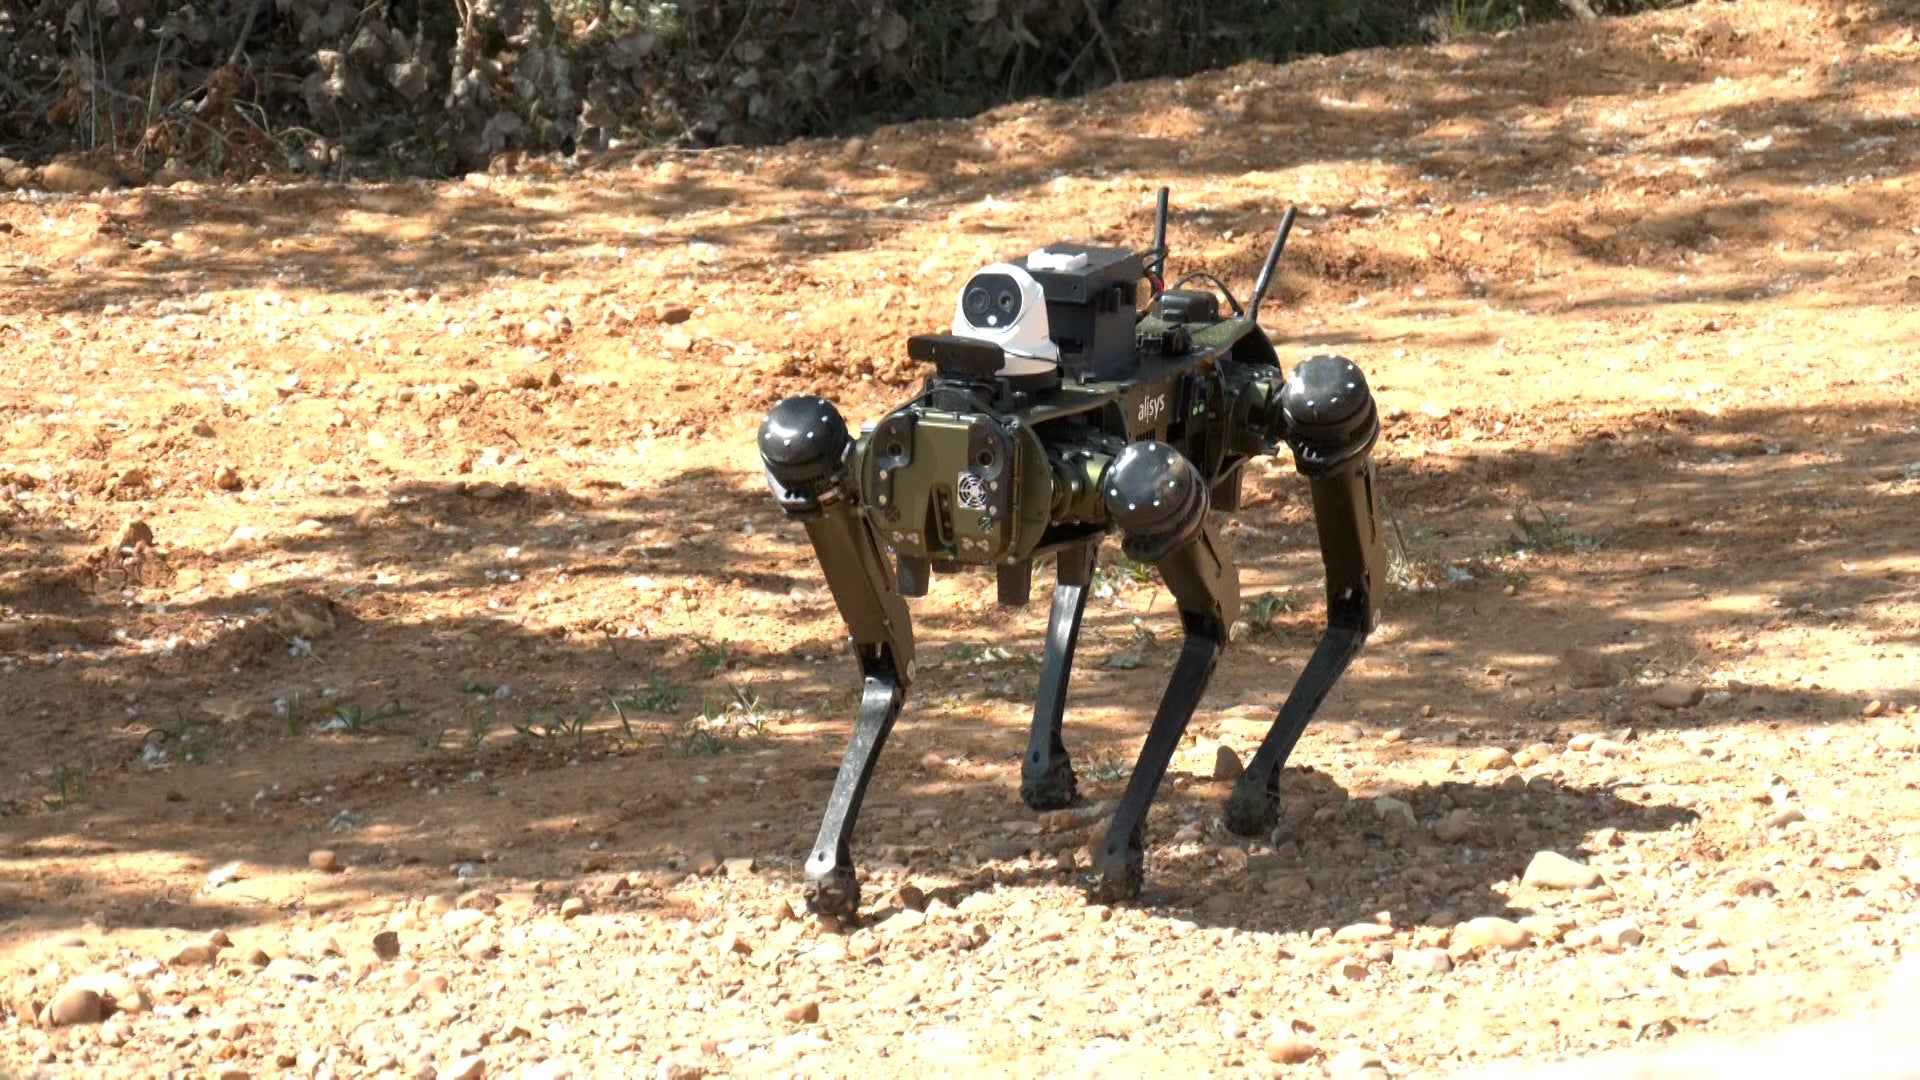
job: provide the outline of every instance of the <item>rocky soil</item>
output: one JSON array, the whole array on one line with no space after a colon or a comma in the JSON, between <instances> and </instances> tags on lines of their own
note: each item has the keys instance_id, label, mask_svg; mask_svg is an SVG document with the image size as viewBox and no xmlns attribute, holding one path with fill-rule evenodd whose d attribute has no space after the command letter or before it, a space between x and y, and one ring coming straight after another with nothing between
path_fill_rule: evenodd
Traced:
<instances>
[{"instance_id":1,"label":"rocky soil","mask_svg":"<svg viewBox=\"0 0 1920 1080\"><path fill-rule=\"evenodd\" d=\"M1770 1075L1783 1061L1911 1063L1874 1028L1814 1026L1755 1063L1754 1035L1871 1015L1920 926L1920 384L1920 63L1911 11L1787 2L1713 3L1627 20L1211 75L769 151L633 158L579 171L523 160L447 184L201 186L0 195L0 736L0 1073L36 1076L1228 1075L1426 1077L1575 1059L1566 1075L1632 1075L1610 1052L1673 1051L1662 1075ZM1318 565L1303 485L1284 461L1262 469L1226 535L1242 565L1247 611L1151 820L1147 892L1137 906L1088 906L1079 879L1176 650L1165 592L1111 551L1097 581L1067 728L1086 803L1034 816L1015 793L1050 585L1009 615L970 577L940 579L915 611L926 670L877 774L859 840L868 900L858 926L826 926L796 910L799 875L857 697L838 622L800 531L780 518L755 468L752 428L778 396L816 390L869 420L917 380L903 338L950 319L953 289L978 265L1066 236L1145 244L1154 187L1174 186L1173 270L1208 270L1244 290L1286 203L1304 211L1267 320L1284 360L1335 349L1367 368L1388 418L1379 452L1396 549L1389 620L1293 756L1282 827L1249 845L1219 827L1228 776L1259 739L1317 632Z\"/></svg>"}]
</instances>

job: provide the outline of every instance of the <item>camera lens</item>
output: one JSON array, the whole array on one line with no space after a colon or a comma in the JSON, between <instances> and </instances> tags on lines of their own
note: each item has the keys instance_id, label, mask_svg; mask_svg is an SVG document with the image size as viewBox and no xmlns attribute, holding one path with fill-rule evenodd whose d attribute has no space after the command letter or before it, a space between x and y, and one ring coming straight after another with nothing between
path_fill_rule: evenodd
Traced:
<instances>
[{"instance_id":1,"label":"camera lens","mask_svg":"<svg viewBox=\"0 0 1920 1080\"><path fill-rule=\"evenodd\" d=\"M992 302L988 292L983 288L977 286L967 290L964 297L964 306L967 313L971 316L977 316L986 314L990 307Z\"/></svg>"},{"instance_id":2,"label":"camera lens","mask_svg":"<svg viewBox=\"0 0 1920 1080\"><path fill-rule=\"evenodd\" d=\"M1018 305L1018 294L1002 290L997 297L997 306L1002 313L1011 313Z\"/></svg>"}]
</instances>

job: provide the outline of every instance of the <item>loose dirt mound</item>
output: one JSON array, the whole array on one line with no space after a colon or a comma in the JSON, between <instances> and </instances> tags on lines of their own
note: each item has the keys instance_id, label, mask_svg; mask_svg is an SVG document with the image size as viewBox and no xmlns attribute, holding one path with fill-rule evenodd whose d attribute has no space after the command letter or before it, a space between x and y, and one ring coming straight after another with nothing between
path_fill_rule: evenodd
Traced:
<instances>
[{"instance_id":1,"label":"loose dirt mound","mask_svg":"<svg viewBox=\"0 0 1920 1080\"><path fill-rule=\"evenodd\" d=\"M497 1075L1323 1072L1412 1076L1774 1027L1863 1008L1916 928L1920 446L1912 342L1920 338L1920 55L1910 21L1792 4L1717 4L1618 22L1150 84L841 143L653 160L573 176L524 171L440 185L175 188L1 202L0 711L10 767L1 781L0 963L14 1016L0 1022L0 1062L62 1075L192 1072ZM779 395L816 390L867 420L916 380L903 339L950 319L953 289L977 265L1065 236L1143 244L1157 184L1175 187L1174 267L1249 282L1285 203L1304 208L1269 320L1284 359L1337 349L1367 367L1389 419L1380 451L1396 543L1391 619L1295 754L1281 832L1245 847L1219 828L1215 747L1252 748L1317 632L1318 561L1300 481L1275 462L1228 534L1253 601L1151 823L1148 895L1138 908L1088 908L1076 873L1130 762L1178 633L1162 592L1116 565L1098 579L1068 731L1090 806L1036 819L1015 795L1047 596L1010 620L971 578L940 579L916 611L927 669L879 770L862 833L868 925L840 935L788 910L856 697L838 623L800 532L779 517L755 468L752 426ZM1524 873L1540 851L1586 863L1600 884L1551 890Z\"/></svg>"}]
</instances>

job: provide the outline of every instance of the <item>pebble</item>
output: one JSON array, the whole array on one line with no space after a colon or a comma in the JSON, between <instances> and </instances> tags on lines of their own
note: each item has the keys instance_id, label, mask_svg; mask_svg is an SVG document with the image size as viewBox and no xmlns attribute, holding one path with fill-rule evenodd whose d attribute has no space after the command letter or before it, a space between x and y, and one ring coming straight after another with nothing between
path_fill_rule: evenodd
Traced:
<instances>
[{"instance_id":1,"label":"pebble","mask_svg":"<svg viewBox=\"0 0 1920 1080\"><path fill-rule=\"evenodd\" d=\"M271 960L262 971L264 976L288 983L311 982L318 980L318 975L310 966L287 957L279 957Z\"/></svg>"},{"instance_id":2,"label":"pebble","mask_svg":"<svg viewBox=\"0 0 1920 1080\"><path fill-rule=\"evenodd\" d=\"M1234 781L1244 774L1245 768L1238 754L1230 747L1223 744L1216 747L1212 771L1212 778L1217 781Z\"/></svg>"},{"instance_id":3,"label":"pebble","mask_svg":"<svg viewBox=\"0 0 1920 1080\"><path fill-rule=\"evenodd\" d=\"M400 951L400 943L398 933L392 930L386 930L375 934L371 943L374 953L383 960L391 960L397 957Z\"/></svg>"},{"instance_id":4,"label":"pebble","mask_svg":"<svg viewBox=\"0 0 1920 1080\"><path fill-rule=\"evenodd\" d=\"M1464 950L1476 949L1501 950L1520 949L1532 940L1529 931L1515 922L1495 916L1484 916L1469 920L1455 927L1451 938L1454 948Z\"/></svg>"},{"instance_id":5,"label":"pebble","mask_svg":"<svg viewBox=\"0 0 1920 1080\"><path fill-rule=\"evenodd\" d=\"M1904 728L1890 728L1879 733L1876 738L1878 745L1884 749L1896 752L1910 752L1920 749L1920 736L1916 736L1914 731Z\"/></svg>"},{"instance_id":6,"label":"pebble","mask_svg":"<svg viewBox=\"0 0 1920 1080\"><path fill-rule=\"evenodd\" d=\"M241 1066L229 1064L220 1067L218 1071L214 1074L217 1080L250 1080L250 1074L248 1070Z\"/></svg>"},{"instance_id":7,"label":"pebble","mask_svg":"<svg viewBox=\"0 0 1920 1080\"><path fill-rule=\"evenodd\" d=\"M312 869L325 873L337 873L341 868L340 860L334 851L325 849L317 849L309 853L308 864Z\"/></svg>"},{"instance_id":8,"label":"pebble","mask_svg":"<svg viewBox=\"0 0 1920 1080\"><path fill-rule=\"evenodd\" d=\"M1769 830L1782 829L1792 824L1806 820L1804 813L1800 809L1793 807L1787 807L1769 816L1764 823Z\"/></svg>"},{"instance_id":9,"label":"pebble","mask_svg":"<svg viewBox=\"0 0 1920 1080\"><path fill-rule=\"evenodd\" d=\"M1671 966L1675 973L1690 978L1698 978L1729 975L1731 970L1726 954L1713 950L1708 950L1684 955L1673 960Z\"/></svg>"},{"instance_id":10,"label":"pebble","mask_svg":"<svg viewBox=\"0 0 1920 1080\"><path fill-rule=\"evenodd\" d=\"M175 967L212 965L217 958L220 947L209 941L197 941L184 944L178 948L168 961L169 965Z\"/></svg>"},{"instance_id":11,"label":"pebble","mask_svg":"<svg viewBox=\"0 0 1920 1080\"><path fill-rule=\"evenodd\" d=\"M1699 704L1704 696L1704 687L1699 683L1687 680L1672 680L1664 683L1651 692L1648 699L1652 704L1665 709L1673 710L1692 707Z\"/></svg>"},{"instance_id":12,"label":"pebble","mask_svg":"<svg viewBox=\"0 0 1920 1080\"><path fill-rule=\"evenodd\" d=\"M44 1014L44 1024L55 1027L98 1023L105 1017L105 1010L101 995L93 990L77 986L69 985L57 993L49 1003Z\"/></svg>"},{"instance_id":13,"label":"pebble","mask_svg":"<svg viewBox=\"0 0 1920 1080\"><path fill-rule=\"evenodd\" d=\"M817 1022L820 1016L820 1007L818 1002L814 1000L806 1000L788 1006L782 1010L781 1017L785 1022L797 1024L811 1024Z\"/></svg>"},{"instance_id":14,"label":"pebble","mask_svg":"<svg viewBox=\"0 0 1920 1080\"><path fill-rule=\"evenodd\" d=\"M231 465L223 464L216 467L213 479L213 483L217 489L230 492L241 490L244 486L244 481L238 472Z\"/></svg>"},{"instance_id":15,"label":"pebble","mask_svg":"<svg viewBox=\"0 0 1920 1080\"><path fill-rule=\"evenodd\" d=\"M441 1067L436 1074L436 1080L477 1080L485 1074L485 1058L476 1054L458 1058Z\"/></svg>"},{"instance_id":16,"label":"pebble","mask_svg":"<svg viewBox=\"0 0 1920 1080\"><path fill-rule=\"evenodd\" d=\"M1523 884L1545 889L1572 890L1593 888L1602 882L1602 875L1597 869L1574 861L1554 851L1540 851L1533 856L1523 875Z\"/></svg>"},{"instance_id":17,"label":"pebble","mask_svg":"<svg viewBox=\"0 0 1920 1080\"><path fill-rule=\"evenodd\" d=\"M575 896L564 900L560 907L560 914L563 919L572 919L588 913L590 909L585 899Z\"/></svg>"},{"instance_id":18,"label":"pebble","mask_svg":"<svg viewBox=\"0 0 1920 1080\"><path fill-rule=\"evenodd\" d=\"M1601 757L1618 757L1627 753L1629 748L1623 743L1607 738L1594 738L1587 748L1588 752Z\"/></svg>"},{"instance_id":19,"label":"pebble","mask_svg":"<svg viewBox=\"0 0 1920 1080\"><path fill-rule=\"evenodd\" d=\"M1384 819L1399 819L1405 826L1410 828L1417 825L1417 819L1411 805L1400 799L1389 796L1378 796L1371 801L1377 817Z\"/></svg>"},{"instance_id":20,"label":"pebble","mask_svg":"<svg viewBox=\"0 0 1920 1080\"><path fill-rule=\"evenodd\" d=\"M1264 1052L1270 1061L1282 1064L1300 1064L1310 1061L1319 1054L1313 1042L1291 1031L1273 1033L1264 1042Z\"/></svg>"},{"instance_id":21,"label":"pebble","mask_svg":"<svg viewBox=\"0 0 1920 1080\"><path fill-rule=\"evenodd\" d=\"M757 870L756 860L750 856L726 858L721 865L726 877L737 879L751 877Z\"/></svg>"},{"instance_id":22,"label":"pebble","mask_svg":"<svg viewBox=\"0 0 1920 1080\"><path fill-rule=\"evenodd\" d=\"M423 910L430 916L441 916L456 909L456 903L454 899L444 894L433 894L426 897L422 903Z\"/></svg>"},{"instance_id":23,"label":"pebble","mask_svg":"<svg viewBox=\"0 0 1920 1080\"><path fill-rule=\"evenodd\" d=\"M90 990L99 995L105 1007L111 1012L136 1013L145 1011L149 1004L145 994L130 977L110 972L101 972L77 977L69 981L67 987Z\"/></svg>"},{"instance_id":24,"label":"pebble","mask_svg":"<svg viewBox=\"0 0 1920 1080\"><path fill-rule=\"evenodd\" d=\"M1504 748L1496 747L1486 747L1467 755L1463 762L1463 766L1467 772L1480 772L1495 771L1513 767L1514 763L1511 753Z\"/></svg>"},{"instance_id":25,"label":"pebble","mask_svg":"<svg viewBox=\"0 0 1920 1080\"><path fill-rule=\"evenodd\" d=\"M1373 1075L1384 1075L1383 1059L1376 1053L1356 1048L1351 1048L1341 1052L1328 1063L1328 1074L1335 1080L1370 1080Z\"/></svg>"},{"instance_id":26,"label":"pebble","mask_svg":"<svg viewBox=\"0 0 1920 1080\"><path fill-rule=\"evenodd\" d=\"M1594 928L1596 940L1604 948L1610 951L1619 951L1642 943L1645 939L1643 933L1635 923L1625 917L1604 921Z\"/></svg>"},{"instance_id":27,"label":"pebble","mask_svg":"<svg viewBox=\"0 0 1920 1080\"><path fill-rule=\"evenodd\" d=\"M557 336L553 328L545 319L535 318L526 322L522 329L523 336L527 342L538 344L551 341Z\"/></svg>"},{"instance_id":28,"label":"pebble","mask_svg":"<svg viewBox=\"0 0 1920 1080\"><path fill-rule=\"evenodd\" d=\"M1456 808L1435 822L1432 828L1435 837L1445 843L1458 843L1464 840L1474 828L1475 820L1472 811L1465 808Z\"/></svg>"},{"instance_id":29,"label":"pebble","mask_svg":"<svg viewBox=\"0 0 1920 1080\"><path fill-rule=\"evenodd\" d=\"M1394 935L1394 929L1390 926L1374 923L1358 923L1342 927L1334 935L1335 941L1350 942L1368 942L1389 939Z\"/></svg>"},{"instance_id":30,"label":"pebble","mask_svg":"<svg viewBox=\"0 0 1920 1080\"><path fill-rule=\"evenodd\" d=\"M1416 976L1435 976L1445 974L1453 969L1453 960L1446 950L1437 948L1396 949L1393 958L1394 967L1404 973Z\"/></svg>"},{"instance_id":31,"label":"pebble","mask_svg":"<svg viewBox=\"0 0 1920 1080\"><path fill-rule=\"evenodd\" d=\"M1862 715L1867 718L1874 718L1882 715L1885 710L1884 702L1878 699L1875 699L1868 702L1864 707L1862 711Z\"/></svg>"},{"instance_id":32,"label":"pebble","mask_svg":"<svg viewBox=\"0 0 1920 1080\"><path fill-rule=\"evenodd\" d=\"M485 912L475 909L468 908L451 910L440 917L442 928L451 931L458 931L471 928L486 921L489 916Z\"/></svg>"}]
</instances>

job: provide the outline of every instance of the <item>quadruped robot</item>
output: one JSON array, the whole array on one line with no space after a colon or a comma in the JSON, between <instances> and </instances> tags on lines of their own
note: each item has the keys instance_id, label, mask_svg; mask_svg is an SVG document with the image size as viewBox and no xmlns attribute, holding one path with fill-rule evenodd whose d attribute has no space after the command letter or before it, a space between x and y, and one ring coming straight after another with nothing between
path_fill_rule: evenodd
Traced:
<instances>
[{"instance_id":1,"label":"quadruped robot","mask_svg":"<svg viewBox=\"0 0 1920 1080\"><path fill-rule=\"evenodd\" d=\"M1309 487L1326 576L1327 628L1225 806L1225 823L1238 834L1259 835L1275 826L1281 768L1309 721L1375 626L1387 564L1372 453L1380 428L1374 400L1360 368L1341 356L1312 355L1285 374L1257 316L1296 216L1288 209L1245 308L1217 278L1199 273L1164 287L1168 191L1158 193L1153 245L1146 251L1061 242L973 274L960 293L951 332L910 337L908 355L933 367L920 392L854 437L835 406L815 395L790 397L775 405L758 431L761 460L779 506L804 524L846 628L865 684L859 712L806 869L808 905L821 914L852 919L861 900L849 845L865 791L915 672L913 633L905 598L925 596L930 573L992 567L1003 606L1027 603L1034 559L1052 554L1057 575L1020 795L1035 811L1068 807L1077 796L1076 779L1062 735L1068 680L1099 545L1117 530L1126 556L1155 566L1176 602L1184 641L1139 757L1093 861L1088 895L1102 903L1138 897L1144 878L1143 830L1148 810L1239 614L1238 574L1208 512L1238 510L1245 462L1286 444Z\"/></svg>"}]
</instances>

